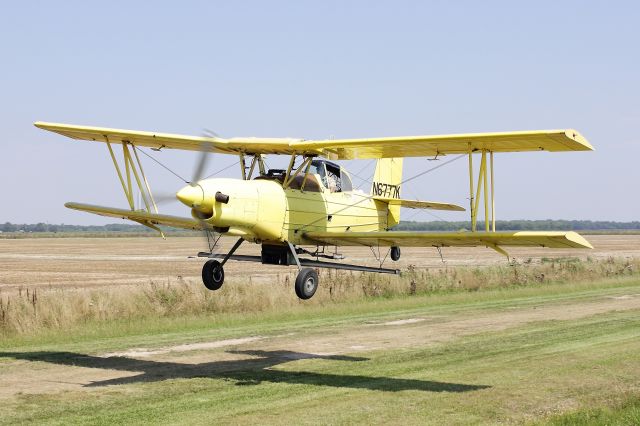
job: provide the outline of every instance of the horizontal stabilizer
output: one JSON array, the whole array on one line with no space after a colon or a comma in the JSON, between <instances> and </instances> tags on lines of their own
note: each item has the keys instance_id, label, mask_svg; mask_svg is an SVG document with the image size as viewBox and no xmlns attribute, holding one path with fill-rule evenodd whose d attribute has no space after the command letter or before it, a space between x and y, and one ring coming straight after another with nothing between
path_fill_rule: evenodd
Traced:
<instances>
[{"instance_id":1,"label":"horizontal stabilizer","mask_svg":"<svg viewBox=\"0 0 640 426\"><path fill-rule=\"evenodd\" d=\"M535 247L560 248L593 248L589 242L576 232L540 231L496 232L452 232L448 233L434 232L388 231L360 232L346 232L314 232L304 233L305 237L316 242L331 245L373 246L426 247L472 247L477 246L498 247L502 246L509 247Z\"/></svg>"},{"instance_id":2,"label":"horizontal stabilizer","mask_svg":"<svg viewBox=\"0 0 640 426\"><path fill-rule=\"evenodd\" d=\"M431 201L424 201L401 199L390 198L382 197L373 197L374 200L379 201L386 203L390 205L398 205L402 207L414 209L431 209L436 210L459 211L466 211L463 207L454 204Z\"/></svg>"}]
</instances>

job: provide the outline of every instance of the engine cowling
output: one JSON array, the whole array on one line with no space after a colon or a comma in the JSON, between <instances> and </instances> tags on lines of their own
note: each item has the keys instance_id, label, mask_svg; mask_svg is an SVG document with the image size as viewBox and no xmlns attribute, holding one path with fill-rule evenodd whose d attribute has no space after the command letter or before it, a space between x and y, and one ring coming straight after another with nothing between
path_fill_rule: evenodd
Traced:
<instances>
[{"instance_id":1,"label":"engine cowling","mask_svg":"<svg viewBox=\"0 0 640 426\"><path fill-rule=\"evenodd\" d=\"M208 223L217 228L225 228L229 227L240 228L255 236L255 240L268 241L282 241L283 228L286 210L286 201L284 191L277 182L266 180L254 180L248 181L233 179L220 178L200 181L197 185L184 187L176 195L181 202L192 208L192 216L203 219Z\"/></svg>"}]
</instances>

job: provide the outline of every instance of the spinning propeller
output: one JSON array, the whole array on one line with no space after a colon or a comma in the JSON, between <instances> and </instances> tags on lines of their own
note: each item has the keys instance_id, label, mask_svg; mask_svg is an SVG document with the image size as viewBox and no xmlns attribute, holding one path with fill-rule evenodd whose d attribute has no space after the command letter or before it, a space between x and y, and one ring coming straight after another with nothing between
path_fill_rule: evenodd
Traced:
<instances>
[{"instance_id":1,"label":"spinning propeller","mask_svg":"<svg viewBox=\"0 0 640 426\"><path fill-rule=\"evenodd\" d=\"M154 196L157 206L178 200L187 205L197 210L204 197L203 191L199 184L200 181L207 178L204 173L211 156L212 146L210 142L202 141L201 146L200 154L197 160L190 180L187 180L174 173L178 177L190 186L183 188L176 193L172 192L164 192ZM202 135L205 138L220 137L215 132L205 129Z\"/></svg>"},{"instance_id":2,"label":"spinning propeller","mask_svg":"<svg viewBox=\"0 0 640 426\"><path fill-rule=\"evenodd\" d=\"M207 242L207 247L211 253L219 240L213 235L210 225L205 221L207 212L203 212L200 208L205 196L205 192L199 182L205 178L204 173L212 151L212 144L204 140L201 145L200 155L198 159L191 179L186 186L176 193L175 197L183 203L192 207L192 216L199 221L202 231ZM220 137L215 132L205 129L203 133L203 138L211 138Z\"/></svg>"},{"instance_id":3,"label":"spinning propeller","mask_svg":"<svg viewBox=\"0 0 640 426\"><path fill-rule=\"evenodd\" d=\"M213 145L208 139L219 137L215 132L205 129L202 135L203 139L201 146L200 153L196 161L190 180L186 180L170 170L168 170L188 184L176 193L163 193L154 196L156 205L164 204L178 200L192 209L192 215L194 219L198 220L205 235L209 249L213 250L211 232L212 230L211 225L207 224L205 220L210 212L202 211L201 206L204 200L205 196L204 190L199 182L213 175L205 176L205 170L210 161L210 156L212 155ZM217 240L213 238L214 243Z\"/></svg>"}]
</instances>

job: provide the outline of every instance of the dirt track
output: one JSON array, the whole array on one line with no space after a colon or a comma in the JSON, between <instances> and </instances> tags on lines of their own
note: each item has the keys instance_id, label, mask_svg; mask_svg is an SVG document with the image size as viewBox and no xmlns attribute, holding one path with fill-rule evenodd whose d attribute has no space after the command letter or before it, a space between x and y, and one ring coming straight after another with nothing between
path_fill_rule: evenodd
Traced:
<instances>
[{"instance_id":1,"label":"dirt track","mask_svg":"<svg viewBox=\"0 0 640 426\"><path fill-rule=\"evenodd\" d=\"M159 238L116 238L0 239L0 290L9 290L24 286L60 286L83 287L146 284L151 280L163 282L190 277L198 279L201 272L202 259L189 258L205 247L202 238L174 237L165 241ZM595 235L587 237L596 249L592 250L510 249L510 254L521 262L530 259L537 262L543 257L554 257L605 258L610 256L621 257L640 257L640 235ZM447 248L442 251L448 266L505 264L505 258L492 250L484 248ZM230 261L225 267L227 279L247 278L247 268L251 268L251 280L267 281L287 272L287 268ZM442 265L438 252L432 248L403 248L402 259L394 267L405 268L410 264L420 268L436 268ZM347 247L340 251L346 256L345 262L376 265L370 249ZM246 244L237 252L241 254L259 254L259 246ZM222 244L223 251L234 242L227 239ZM386 265L392 265L388 259Z\"/></svg>"},{"instance_id":2,"label":"dirt track","mask_svg":"<svg viewBox=\"0 0 640 426\"><path fill-rule=\"evenodd\" d=\"M234 377L235 372L267 369L274 366L302 359L317 358L358 360L358 353L416 347L423 347L448 342L460 337L479 333L500 331L537 321L560 320L574 320L608 312L640 309L640 295L635 293L581 300L501 310L481 311L467 314L451 313L404 318L392 321L375 321L329 329L318 327L310 331L288 333L280 336L248 336L231 339L155 348L133 348L115 353L91 354L55 352L2 353L10 360L0 363L0 401L21 394L43 394L64 391L98 389L107 385L160 381L173 378L210 377Z\"/></svg>"}]
</instances>

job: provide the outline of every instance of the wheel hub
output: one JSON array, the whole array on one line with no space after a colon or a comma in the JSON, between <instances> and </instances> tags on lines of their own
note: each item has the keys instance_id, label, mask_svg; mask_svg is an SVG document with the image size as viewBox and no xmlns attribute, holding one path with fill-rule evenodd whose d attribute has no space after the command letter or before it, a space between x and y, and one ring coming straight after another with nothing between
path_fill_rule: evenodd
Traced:
<instances>
[{"instance_id":1,"label":"wheel hub","mask_svg":"<svg viewBox=\"0 0 640 426\"><path fill-rule=\"evenodd\" d=\"M314 281L313 277L310 277L306 280L305 285L305 292L309 293L312 292L315 287L315 279Z\"/></svg>"},{"instance_id":2,"label":"wheel hub","mask_svg":"<svg viewBox=\"0 0 640 426\"><path fill-rule=\"evenodd\" d=\"M215 268L213 271L213 277L215 281L220 281L222 278L222 276L220 268Z\"/></svg>"}]
</instances>

